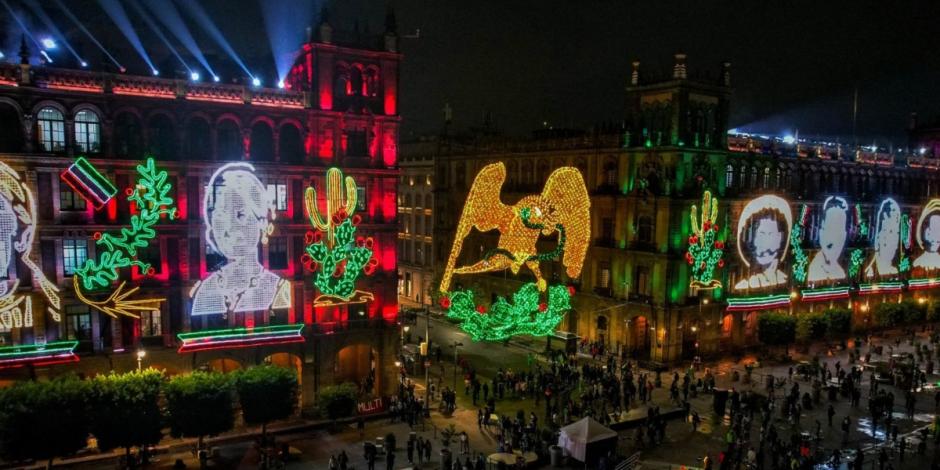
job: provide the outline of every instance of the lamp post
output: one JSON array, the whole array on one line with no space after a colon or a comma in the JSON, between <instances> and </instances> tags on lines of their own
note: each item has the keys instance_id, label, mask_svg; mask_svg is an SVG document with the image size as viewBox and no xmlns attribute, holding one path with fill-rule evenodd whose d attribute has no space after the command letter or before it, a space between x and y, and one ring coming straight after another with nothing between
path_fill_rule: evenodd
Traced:
<instances>
[{"instance_id":1,"label":"lamp post","mask_svg":"<svg viewBox=\"0 0 940 470\"><path fill-rule=\"evenodd\" d=\"M137 368L138 372L142 371L142 361L143 359L146 355L146 351L141 349L137 351L136 355L137 359Z\"/></svg>"}]
</instances>

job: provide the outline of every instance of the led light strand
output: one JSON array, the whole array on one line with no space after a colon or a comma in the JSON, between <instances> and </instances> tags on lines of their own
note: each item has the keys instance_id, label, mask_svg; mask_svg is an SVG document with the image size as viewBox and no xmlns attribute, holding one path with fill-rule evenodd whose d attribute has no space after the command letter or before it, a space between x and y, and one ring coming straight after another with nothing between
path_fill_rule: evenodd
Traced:
<instances>
[{"instance_id":1,"label":"led light strand","mask_svg":"<svg viewBox=\"0 0 940 470\"><path fill-rule=\"evenodd\" d=\"M541 302L541 293L535 283L526 283L512 295L512 302L500 296L488 309L482 305L477 305L472 290L463 290L454 292L443 302L448 308L447 317L459 321L461 329L470 335L474 341L500 341L518 335L545 336L553 333L565 314L571 307L571 289L564 285L553 285L548 288L548 302Z\"/></svg>"},{"instance_id":2,"label":"led light strand","mask_svg":"<svg viewBox=\"0 0 940 470\"><path fill-rule=\"evenodd\" d=\"M65 182L79 195L94 205L95 209L100 209L106 204L117 194L117 188L90 163L83 157L79 157L71 166L60 174L61 179Z\"/></svg>"},{"instance_id":3,"label":"led light strand","mask_svg":"<svg viewBox=\"0 0 940 470\"><path fill-rule=\"evenodd\" d=\"M722 287L720 280L714 278L714 269L724 267L723 255L724 241L717 238L719 228L716 223L718 210L718 199L712 197L710 191L705 191L702 200L701 224L697 218L697 207L693 204L691 208L691 217L692 234L688 239L689 247L686 253L686 259L691 268L691 279L690 286L699 289L713 289Z\"/></svg>"},{"instance_id":4,"label":"led light strand","mask_svg":"<svg viewBox=\"0 0 940 470\"><path fill-rule=\"evenodd\" d=\"M79 341L56 341L44 344L20 345L0 347L0 368L20 367L28 364L39 365L50 365L55 363L78 362L78 357L73 353Z\"/></svg>"},{"instance_id":5,"label":"led light strand","mask_svg":"<svg viewBox=\"0 0 940 470\"><path fill-rule=\"evenodd\" d=\"M728 298L728 304L726 311L730 312L739 311L748 311L765 310L790 306L790 296L787 294L770 294L772 295L749 297Z\"/></svg>"},{"instance_id":6,"label":"led light strand","mask_svg":"<svg viewBox=\"0 0 940 470\"><path fill-rule=\"evenodd\" d=\"M908 282L908 288L911 290L917 290L930 289L940 287L940 278L922 278L920 279L910 279Z\"/></svg>"},{"instance_id":7,"label":"led light strand","mask_svg":"<svg viewBox=\"0 0 940 470\"><path fill-rule=\"evenodd\" d=\"M157 169L153 158L148 158L143 165L137 165L138 179L134 188L129 189L127 200L139 209L139 214L132 215L129 227L123 227L118 235L95 233L96 244L104 249L97 261L89 259L74 272L73 283L77 297L86 304L112 317L124 316L139 318L139 312L158 310L164 298L133 299L133 295L138 291L138 286L126 291L124 281L103 300L99 301L89 298L81 291L104 288L118 280L118 269L135 266L148 275L153 275L153 268L147 263L137 259L138 250L147 248L156 236L155 226L163 216L175 218L176 208L172 206L174 201L169 195L171 188L166 171Z\"/></svg>"},{"instance_id":8,"label":"led light strand","mask_svg":"<svg viewBox=\"0 0 940 470\"><path fill-rule=\"evenodd\" d=\"M859 295L888 294L900 293L903 289L905 283L898 281L891 281L887 282L873 283L859 284Z\"/></svg>"},{"instance_id":9,"label":"led light strand","mask_svg":"<svg viewBox=\"0 0 940 470\"><path fill-rule=\"evenodd\" d=\"M832 300L849 298L850 294L850 288L847 286L837 286L839 287L834 287L815 289L806 289L801 292L801 300L810 302Z\"/></svg>"},{"instance_id":10,"label":"led light strand","mask_svg":"<svg viewBox=\"0 0 940 470\"><path fill-rule=\"evenodd\" d=\"M901 217L900 230L901 247L900 248L900 257L898 265L898 272L903 273L910 271L911 267L911 258L908 253L910 252L912 245L911 228L911 219L908 213L902 213Z\"/></svg>"},{"instance_id":11,"label":"led light strand","mask_svg":"<svg viewBox=\"0 0 940 470\"><path fill-rule=\"evenodd\" d=\"M313 283L321 293L314 301L315 305L322 306L346 303L362 303L373 299L372 293L355 289L356 283L361 273L372 275L379 264L373 253L374 242L372 237L357 237L355 233L362 217L354 215L357 205L357 187L352 177L345 177L339 168L328 168L326 175L326 214L321 213L317 204L316 190L310 186L305 193L305 208L311 223L316 231L308 233L306 238L307 246L302 260L306 268L317 273Z\"/></svg>"},{"instance_id":12,"label":"led light strand","mask_svg":"<svg viewBox=\"0 0 940 470\"><path fill-rule=\"evenodd\" d=\"M807 267L809 263L809 259L802 247L802 243L804 235L806 219L808 212L807 204L801 204L797 223L793 224L790 236L790 243L794 257L793 272L794 279L800 283L805 283L807 275Z\"/></svg>"},{"instance_id":13,"label":"led light strand","mask_svg":"<svg viewBox=\"0 0 940 470\"><path fill-rule=\"evenodd\" d=\"M275 325L251 328L246 327L181 333L177 335L182 344L178 351L180 353L190 352L213 349L226 349L264 345L296 343L305 341L302 335L304 324L290 324L288 325Z\"/></svg>"}]
</instances>

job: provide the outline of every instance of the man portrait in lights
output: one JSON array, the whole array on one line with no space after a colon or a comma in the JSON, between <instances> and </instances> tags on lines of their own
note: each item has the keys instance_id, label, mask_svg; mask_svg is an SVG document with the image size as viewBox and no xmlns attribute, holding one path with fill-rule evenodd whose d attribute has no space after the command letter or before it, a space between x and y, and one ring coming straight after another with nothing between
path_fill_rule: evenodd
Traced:
<instances>
[{"instance_id":1,"label":"man portrait in lights","mask_svg":"<svg viewBox=\"0 0 940 470\"><path fill-rule=\"evenodd\" d=\"M815 254L809 265L807 278L807 282L830 281L845 279L846 275L845 269L840 265L840 258L846 242L848 217L848 203L843 197L831 196L824 201L822 208L822 216L818 236L820 250Z\"/></svg>"},{"instance_id":2,"label":"man portrait in lights","mask_svg":"<svg viewBox=\"0 0 940 470\"><path fill-rule=\"evenodd\" d=\"M865 269L865 277L875 277L897 275L899 271L896 263L896 259L900 246L900 235L901 209L895 200L888 198L880 203L875 222L874 256Z\"/></svg>"},{"instance_id":3,"label":"man portrait in lights","mask_svg":"<svg viewBox=\"0 0 940 470\"><path fill-rule=\"evenodd\" d=\"M60 299L57 287L45 278L43 273L30 257L37 226L35 217L36 211L33 195L25 184L21 182L19 174L4 163L0 162L0 331L8 331L14 328L33 326L34 311L33 298L27 293L17 293L20 282L18 274L9 272L17 259L29 270L34 282L46 298L47 309L54 321L59 321Z\"/></svg>"},{"instance_id":4,"label":"man portrait in lights","mask_svg":"<svg viewBox=\"0 0 940 470\"><path fill-rule=\"evenodd\" d=\"M765 195L749 201L738 220L737 235L737 247L740 259L749 270L749 277L741 280L734 285L735 290L766 288L786 284L787 276L780 266L786 255L789 244L789 229L792 224L792 213L788 203L783 198L773 195Z\"/></svg>"},{"instance_id":5,"label":"man portrait in lights","mask_svg":"<svg viewBox=\"0 0 940 470\"><path fill-rule=\"evenodd\" d=\"M917 222L916 240L923 253L913 261L913 267L925 270L935 270L940 268L940 199L933 199L928 202L922 211Z\"/></svg>"},{"instance_id":6,"label":"man portrait in lights","mask_svg":"<svg viewBox=\"0 0 940 470\"><path fill-rule=\"evenodd\" d=\"M195 286L193 293L192 315L223 314L285 308L290 307L290 294L289 283L264 267L259 260L259 244L266 244L269 236L272 232L276 209L270 193L255 175L253 166L246 163L231 163L222 167L215 172L207 185L203 203L203 218L206 229L206 239L210 248L225 257L225 265Z\"/></svg>"}]
</instances>

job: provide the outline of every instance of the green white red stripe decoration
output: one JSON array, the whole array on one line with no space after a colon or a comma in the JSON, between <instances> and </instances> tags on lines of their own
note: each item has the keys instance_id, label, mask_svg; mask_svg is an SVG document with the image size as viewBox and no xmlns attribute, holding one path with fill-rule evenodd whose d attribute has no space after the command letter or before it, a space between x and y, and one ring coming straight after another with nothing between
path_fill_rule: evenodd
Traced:
<instances>
[{"instance_id":1,"label":"green white red stripe decoration","mask_svg":"<svg viewBox=\"0 0 940 470\"><path fill-rule=\"evenodd\" d=\"M790 296L787 294L770 294L772 295L749 297L728 298L728 304L726 311L730 312L737 311L746 311L765 310L777 308L786 307L790 305Z\"/></svg>"},{"instance_id":2,"label":"green white red stripe decoration","mask_svg":"<svg viewBox=\"0 0 940 470\"><path fill-rule=\"evenodd\" d=\"M871 283L859 285L859 294L863 295L882 294L892 294L899 293L903 290L904 284L900 281L888 281L890 282Z\"/></svg>"},{"instance_id":3,"label":"green white red stripe decoration","mask_svg":"<svg viewBox=\"0 0 940 470\"><path fill-rule=\"evenodd\" d=\"M73 353L79 341L56 341L51 343L9 346L0 347L0 369L20 367L29 365L38 366L43 366L80 361L78 356Z\"/></svg>"},{"instance_id":4,"label":"green white red stripe decoration","mask_svg":"<svg viewBox=\"0 0 940 470\"><path fill-rule=\"evenodd\" d=\"M245 327L238 328L181 333L177 335L182 344L177 352L181 353L220 349L233 349L277 344L300 343L305 341L302 335L304 324L290 324L288 325L275 325L249 328Z\"/></svg>"},{"instance_id":5,"label":"green white red stripe decoration","mask_svg":"<svg viewBox=\"0 0 940 470\"><path fill-rule=\"evenodd\" d=\"M850 287L846 286L840 286L831 288L809 289L801 291L802 300L811 302L818 301L823 301L849 298L850 294Z\"/></svg>"},{"instance_id":6,"label":"green white red stripe decoration","mask_svg":"<svg viewBox=\"0 0 940 470\"><path fill-rule=\"evenodd\" d=\"M940 278L924 278L920 279L910 279L908 282L908 288L911 290L916 290L929 289L933 288L940 287Z\"/></svg>"}]
</instances>

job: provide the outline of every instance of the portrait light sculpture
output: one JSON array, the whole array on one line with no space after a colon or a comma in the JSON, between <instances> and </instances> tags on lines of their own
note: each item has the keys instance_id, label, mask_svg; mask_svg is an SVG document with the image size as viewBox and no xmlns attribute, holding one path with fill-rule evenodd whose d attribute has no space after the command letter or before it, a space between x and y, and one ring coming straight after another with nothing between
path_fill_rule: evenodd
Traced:
<instances>
[{"instance_id":1,"label":"portrait light sculpture","mask_svg":"<svg viewBox=\"0 0 940 470\"><path fill-rule=\"evenodd\" d=\"M922 252L913 262L913 267L928 272L940 269L940 199L932 199L925 206L919 215L916 227L915 236L916 241Z\"/></svg>"},{"instance_id":2,"label":"portrait light sculpture","mask_svg":"<svg viewBox=\"0 0 940 470\"><path fill-rule=\"evenodd\" d=\"M276 216L276 208L272 196L254 173L254 166L239 162L223 165L212 175L206 188L203 200L203 218L206 240L210 248L225 257L225 264L205 279L196 283L191 292L192 300L191 315L227 314L289 308L291 304L291 295L289 283L264 267L259 260L259 244L266 244L274 229L273 222Z\"/></svg>"},{"instance_id":3,"label":"portrait light sculpture","mask_svg":"<svg viewBox=\"0 0 940 470\"><path fill-rule=\"evenodd\" d=\"M75 270L73 285L77 298L86 304L112 317L125 316L138 318L140 312L158 310L163 298L133 298L139 287L123 290L127 282L123 281L102 300L94 300L98 290L106 289L118 280L118 269L136 266L141 272L151 275L154 271L151 265L137 258L138 250L147 248L156 237L155 227L164 216L174 218L177 212L170 194L171 188L166 171L157 169L153 158L148 158L144 164L137 165L138 179L134 187L127 190L127 200L138 208L139 213L131 216L130 227L123 227L118 234L95 233L96 245L102 248L97 260L86 260L84 264Z\"/></svg>"},{"instance_id":4,"label":"portrait light sculpture","mask_svg":"<svg viewBox=\"0 0 940 470\"><path fill-rule=\"evenodd\" d=\"M692 231L688 241L689 247L685 257L691 268L691 287L701 289L712 289L719 288L723 285L720 280L714 278L714 269L724 267L723 253L724 247L724 241L717 238L719 228L717 224L718 199L713 197L709 191L705 191L703 196L701 216L701 221L698 220L697 206L692 205L690 214Z\"/></svg>"},{"instance_id":5,"label":"portrait light sculpture","mask_svg":"<svg viewBox=\"0 0 940 470\"><path fill-rule=\"evenodd\" d=\"M836 196L830 196L823 202L821 226L818 235L820 249L813 257L808 266L807 282L834 281L846 279L846 272L840 263L840 258L846 243L847 233L848 211L849 206L844 198Z\"/></svg>"},{"instance_id":6,"label":"portrait light sculpture","mask_svg":"<svg viewBox=\"0 0 940 470\"><path fill-rule=\"evenodd\" d=\"M321 213L317 204L316 190L310 186L305 192L305 209L315 231L309 232L306 237L307 246L302 261L306 269L317 273L313 282L320 292L313 305L324 306L351 303L363 303L373 299L373 293L355 289L360 273L373 274L378 264L373 252L374 242L372 237L357 237L355 233L362 217L354 214L357 207L357 187L352 177L344 176L339 168L329 168L326 173L326 213Z\"/></svg>"},{"instance_id":7,"label":"portrait light sculpture","mask_svg":"<svg viewBox=\"0 0 940 470\"><path fill-rule=\"evenodd\" d=\"M15 265L17 259L28 269L35 285L46 299L46 311L55 322L60 321L61 301L58 288L48 280L32 259L30 255L37 230L37 214L34 197L17 172L4 163L0 162L0 273L7 277L11 267ZM20 281L18 277L0 281L0 329L8 331L14 328L29 327L34 326L34 315L43 313L34 311L33 296L27 292L19 292Z\"/></svg>"},{"instance_id":8,"label":"portrait light sculpture","mask_svg":"<svg viewBox=\"0 0 940 470\"><path fill-rule=\"evenodd\" d=\"M894 199L888 198L880 202L876 217L874 227L875 228L873 244L874 255L865 268L865 277L869 278L889 276L895 276L899 274L899 270L896 264L896 259L901 248L901 208Z\"/></svg>"},{"instance_id":9,"label":"portrait light sculpture","mask_svg":"<svg viewBox=\"0 0 940 470\"><path fill-rule=\"evenodd\" d=\"M734 290L760 289L784 285L787 281L787 276L781 266L786 257L791 238L787 231L792 225L792 213L787 200L775 195L764 195L751 200L744 207L738 221L736 232L738 256L748 269L748 277L737 282Z\"/></svg>"},{"instance_id":10,"label":"portrait light sculpture","mask_svg":"<svg viewBox=\"0 0 940 470\"><path fill-rule=\"evenodd\" d=\"M580 275L590 238L590 200L580 171L572 167L557 168L548 178L541 194L525 196L513 206L504 205L499 198L506 176L506 166L501 162L486 165L474 179L457 226L454 241L440 284L441 306L448 310L447 317L460 321L460 325L475 341L484 340L496 341L522 334L541 336L551 334L569 309L574 289L564 285L548 285L540 270L540 263L560 258L570 279ZM499 296L489 307L476 303L474 292L470 290L449 291L454 274L465 275L508 270L516 275L523 266L535 275L536 282L525 284L511 296L511 301ZM496 230L500 233L497 247L485 253L480 261L467 266L456 267L465 239L473 228L481 232ZM557 246L551 252L539 253L535 247L540 235L549 236L557 233Z\"/></svg>"}]
</instances>

